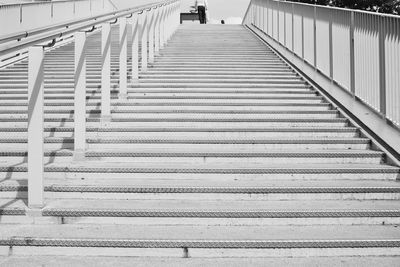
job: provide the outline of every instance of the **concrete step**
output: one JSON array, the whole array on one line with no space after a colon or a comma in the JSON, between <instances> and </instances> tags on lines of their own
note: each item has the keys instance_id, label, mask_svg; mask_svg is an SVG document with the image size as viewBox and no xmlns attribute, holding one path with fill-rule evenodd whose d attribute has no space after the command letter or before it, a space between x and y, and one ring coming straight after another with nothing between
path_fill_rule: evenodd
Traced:
<instances>
[{"instance_id":1,"label":"concrete step","mask_svg":"<svg viewBox=\"0 0 400 267\"><path fill-rule=\"evenodd\" d=\"M248 150L266 152L272 149L276 150L297 149L336 150L350 149L361 150L368 149L370 145L370 140L366 138L344 138L338 139L330 138L274 139L215 139L211 136L200 139L181 138L181 139L172 137L160 139L151 139L147 138L135 139L121 134L118 138L112 137L100 137L88 134L86 140L88 149L129 149L132 151L142 151L143 149L156 148L161 150L174 148L179 149L190 149L212 149L209 151L224 151L228 150L243 151ZM46 137L44 141L46 149L73 149L74 138L64 137ZM21 134L18 137L11 135L0 138L0 147L4 148L19 149L26 149L27 145L27 138ZM212 147L208 146L212 143Z\"/></svg>"},{"instance_id":2,"label":"concrete step","mask_svg":"<svg viewBox=\"0 0 400 267\"><path fill-rule=\"evenodd\" d=\"M248 180L224 181L200 179L178 180L171 179L167 180L143 179L128 180L113 179L79 180L73 179L69 180L49 178L45 182L45 197L51 199L69 199L73 198L94 199L170 200L205 200L225 200L246 201L261 200L268 201L323 200L400 200L400 183L396 181L350 180L321 181L317 180L307 180L303 181L295 180L262 180L258 181ZM0 183L0 189L3 198L25 198L27 194L27 180L8 180Z\"/></svg>"},{"instance_id":3,"label":"concrete step","mask_svg":"<svg viewBox=\"0 0 400 267\"><path fill-rule=\"evenodd\" d=\"M229 71L221 71L218 73L213 73L206 71L157 71L153 68L151 72L148 71L140 74L139 78L155 78L159 79L164 78L180 78L191 77L213 79L241 79L246 78L250 79L261 78L289 79L300 78L293 73L289 72L282 72L270 73L266 72L250 73L251 72L245 73L239 72L237 73ZM68 79L73 81L73 74L68 72L63 74L57 74L57 73L45 75L45 82L49 80L61 80ZM7 75L0 75L2 79L1 83L6 83L6 81L12 80L18 82L22 81L27 82L28 78L27 75L15 75L11 73ZM95 79L101 80L101 75L95 75L91 73L90 75L87 75L87 81Z\"/></svg>"},{"instance_id":4,"label":"concrete step","mask_svg":"<svg viewBox=\"0 0 400 267\"><path fill-rule=\"evenodd\" d=\"M137 178L160 179L170 179L172 176L175 179L192 179L202 177L205 179L225 179L229 180L236 179L284 179L318 180L335 179L364 179L395 180L399 178L399 168L387 165L375 164L362 164L358 163L350 164L292 164L288 166L287 164L271 164L265 163L261 166L256 163L225 163L225 165L209 163L203 163L199 164L194 167L193 164L179 163L175 164L159 162L155 164L151 163L142 163L137 166L128 163L116 162L110 163L102 161L84 161L80 162L50 163L45 165L45 177L62 178L97 179L106 178L124 178L133 179ZM12 179L26 178L26 163L19 161L13 162L4 162L0 164L0 179Z\"/></svg>"},{"instance_id":5,"label":"concrete step","mask_svg":"<svg viewBox=\"0 0 400 267\"><path fill-rule=\"evenodd\" d=\"M304 252L309 251L308 256L349 256L363 251L362 256L394 256L398 254L398 237L396 229L390 226L347 226L346 228L338 226L312 226L308 227L288 226L255 227L251 226L232 227L156 226L146 226L128 227L124 225L114 225L108 224L101 228L97 227L69 225L52 226L48 229L42 225L16 227L11 225L4 228L6 234L2 240L2 255L25 256L32 254L40 255L99 256L115 256L124 257L145 256L169 257L167 262L172 262L176 266L196 262L188 257L203 257L207 258L222 257L235 257L235 261L219 258L208 261L212 266L222 261L226 265L229 261L231 267L238 263L255 263L263 257L276 257L291 256L304 257ZM284 261L278 258L268 260L264 258L261 262L265 264L269 262L275 266L284 266L291 262L290 257ZM389 264L397 262L392 258L382 257L371 262L378 264L383 263ZM340 263L348 262L358 264L361 258L344 258ZM296 263L304 263L309 267L310 258L297 259ZM180 265L176 265L175 257L186 257L185 261ZM253 259L246 262L238 258L238 252L242 256L250 257ZM119 265L129 258L120 258L111 262ZM142 265L150 262L154 265L154 260L150 258L137 264ZM339 263L329 258L324 258L324 263ZM42 247L50 242L56 246L50 248ZM350 232L354 236L354 240L349 240L347 236ZM63 258L61 262L72 262ZM204 258L198 263L205 264ZM276 234L282 232L282 238ZM166 264L164 259L160 265ZM127 233L124 236L117 233ZM252 239L245 239L251 235ZM15 232L15 237L10 236ZM133 264L131 259L128 264ZM315 257L314 260L321 262ZM57 235L55 239L50 238ZM295 264L290 266L299 266Z\"/></svg>"},{"instance_id":6,"label":"concrete step","mask_svg":"<svg viewBox=\"0 0 400 267\"><path fill-rule=\"evenodd\" d=\"M130 97L141 98L166 98L196 98L205 99L209 98L230 99L238 99L242 98L249 99L280 98L300 98L315 97L320 98L315 92L305 89L287 89L255 90L243 90L239 93L233 89L216 90L212 92L206 89L201 90L163 89L134 90L130 89L128 92ZM67 97L74 96L74 89L60 89L54 90L45 88L44 93L46 97L50 95L52 96ZM27 90L19 89L3 89L0 94L0 96L5 98L20 97L27 97ZM86 91L86 96L97 97L101 96L102 92L101 90L90 89ZM112 95L118 95L118 90L110 90Z\"/></svg>"},{"instance_id":7,"label":"concrete step","mask_svg":"<svg viewBox=\"0 0 400 267\"><path fill-rule=\"evenodd\" d=\"M290 138L294 139L299 138L346 138L359 137L358 129L354 127L339 127L335 128L331 127L286 127L253 128L251 129L245 128L166 128L121 128L92 127L87 129L87 136L106 137L120 137L122 132L125 137L134 138L148 138L163 139L169 136L176 138L209 139L207 138L220 139L260 139L271 138L275 139L284 138ZM44 129L44 137L72 137L74 130L72 127L59 126L57 127L49 127ZM0 127L0 136L3 138L9 138L26 137L27 128L8 127L8 128Z\"/></svg>"},{"instance_id":8,"label":"concrete step","mask_svg":"<svg viewBox=\"0 0 400 267\"><path fill-rule=\"evenodd\" d=\"M177 100L171 99L163 101L155 99L151 100L145 100L147 99L133 101L119 100L110 101L112 106L170 106L184 106L188 107L199 106L203 106L211 107L209 106L242 107L248 108L261 107L272 107L277 108L282 107L281 109L287 110L287 109L291 110L290 106L297 109L307 107L315 109L321 108L325 110L331 107L331 104L322 101L322 99L313 99L307 102L303 100L287 100L283 99L272 99L260 101L261 100L229 100L225 101L218 99L214 100L210 99L179 99ZM70 100L65 100L63 101L55 99L47 99L44 106L73 106L74 102ZM4 107L15 106L27 106L27 100L3 100L2 103ZM94 106L98 107L102 104L97 99L88 99L86 105L87 107Z\"/></svg>"},{"instance_id":9,"label":"concrete step","mask_svg":"<svg viewBox=\"0 0 400 267\"><path fill-rule=\"evenodd\" d=\"M224 88L232 89L236 88L245 89L260 89L269 90L270 88L275 89L289 89L293 90L300 89L307 89L308 86L300 83L287 85L279 83L263 83L257 84L237 83L239 84L231 83L222 83L218 84L206 83L186 83L188 84L177 83L165 84L161 82L155 82L153 83L129 83L127 88L138 88L142 89L151 88L180 88L185 89L190 88L192 89L205 88L209 89L213 88L217 89ZM57 84L45 84L44 88L59 89L73 89L75 85L68 83L59 83ZM23 89L27 90L27 85L23 84L6 84L0 86L0 89ZM92 88L98 89L102 86L100 84L92 83L88 83L86 88L94 89ZM112 84L112 89L118 88L118 84Z\"/></svg>"},{"instance_id":10,"label":"concrete step","mask_svg":"<svg viewBox=\"0 0 400 267\"><path fill-rule=\"evenodd\" d=\"M257 253L258 250L252 250L256 253L249 253L244 254L245 251L240 251L240 255L236 254L237 250L232 251L229 256L231 258L226 258L226 251L219 254L204 253L203 255L197 255L191 249L189 255L182 249L180 253L166 255L160 251L152 250L155 257L146 257L147 253L143 250L137 250L137 255L134 254L132 249L128 252L129 249L121 249L119 253L113 253L107 249L103 251L101 256L95 256L99 253L95 250L90 253L88 248L85 249L86 255L77 256L80 250L66 248L52 253L48 253L44 250L41 252L46 255L52 254L54 256L30 256L25 247L17 252L5 252L10 256L0 257L0 259L6 266L24 267L28 261L36 266L54 265L63 266L73 266L80 267L93 265L94 266L119 266L123 267L130 266L152 267L165 265L170 266L224 266L232 266L236 267L250 264L255 267L268 266L308 266L313 267L325 265L332 266L337 266L341 264L345 266L364 266L370 264L376 266L388 267L395 266L400 259L396 256L372 256L364 253L362 257L350 257L346 250L336 249L332 249L328 250L320 249L315 253L307 253L303 250L292 249L284 253L271 253L278 251L275 248L267 253ZM58 254L65 255L74 255L73 257L57 256ZM336 256L332 256L332 251L336 251Z\"/></svg>"},{"instance_id":11,"label":"concrete step","mask_svg":"<svg viewBox=\"0 0 400 267\"><path fill-rule=\"evenodd\" d=\"M281 119L245 120L216 120L212 119L208 120L204 119L181 119L183 120L175 119L168 120L166 119L155 119L151 120L147 119L142 120L138 119L137 120L128 118L127 120L121 119L117 120L115 119L108 123L108 127L117 128L115 127L130 128L147 129L152 127L157 128L172 128L185 129L189 128L196 129L221 129L223 130L242 127L249 130L272 127L280 128L281 127L300 127L330 127L335 128L348 126L348 120L339 118L331 119L311 119L307 118L302 120L298 119ZM74 127L74 123L72 119L61 120L57 119L54 121L51 120L43 122L45 127ZM9 128L13 127L20 128L27 127L27 121L4 121L0 124L2 128ZM96 118L97 119L88 119L87 123L87 127L101 127L100 120Z\"/></svg>"},{"instance_id":12,"label":"concrete step","mask_svg":"<svg viewBox=\"0 0 400 267\"><path fill-rule=\"evenodd\" d=\"M196 112L190 113L189 112L185 113L162 113L162 111L153 113L152 112L142 113L130 112L129 110L125 111L119 111L117 110L113 112L112 119L117 121L120 120L144 120L149 119L150 121L155 119L162 120L162 119L169 120L175 119L180 120L191 120L189 119L197 120L201 119L206 120L231 120L231 121L248 119L248 121L277 120L275 119L289 120L300 119L298 120L312 119L310 120L319 119L333 119L338 118L338 112L328 112L319 114L315 112L303 113L274 113L270 114L266 113L249 113L245 114L237 113L223 113L219 112L197 113ZM53 121L69 119L73 119L74 111L68 111L64 112L60 111L56 113L54 112L51 113L47 112L44 119L48 121ZM2 122L15 120L16 121L27 120L28 115L24 114L17 114L10 110L8 114L0 113L0 119ZM88 120L99 118L101 117L100 112L96 113L88 110Z\"/></svg>"},{"instance_id":13,"label":"concrete step","mask_svg":"<svg viewBox=\"0 0 400 267\"><path fill-rule=\"evenodd\" d=\"M201 113L250 114L282 114L286 113L290 114L309 113L313 113L315 114L319 112L323 113L338 112L331 108L330 104L326 103L321 103L310 105L278 104L250 106L232 105L216 105L206 104L202 105L198 104L190 106L182 103L175 105L167 105L155 104L139 105L138 103L122 102L118 102L112 101L111 111L118 113L191 113ZM46 101L44 109L47 112L55 112L59 111L64 112L72 112L73 107L72 103L68 102L52 104ZM27 104L11 103L12 102L0 106L0 112L7 112L11 111L17 113L27 113ZM92 102L86 105L87 112L98 113L102 104L98 103Z\"/></svg>"},{"instance_id":14,"label":"concrete step","mask_svg":"<svg viewBox=\"0 0 400 267\"><path fill-rule=\"evenodd\" d=\"M198 88L209 88L207 89L213 88L217 89L224 88L236 88L245 89L262 88L266 90L270 88L278 89L285 88L294 89L301 88L301 89L310 88L305 84L301 83L289 84L287 85L283 83L261 83L257 84L247 83L232 83L234 82L228 83L228 82L216 84L211 82L207 83L171 83L165 84L161 82L157 83L155 82L151 83L147 81L146 83L142 83L130 85L127 87L140 88Z\"/></svg>"},{"instance_id":15,"label":"concrete step","mask_svg":"<svg viewBox=\"0 0 400 267\"><path fill-rule=\"evenodd\" d=\"M226 226L230 225L235 226L267 226L280 225L284 226L305 225L395 225L400 223L400 201L392 200L337 201L333 200L280 201L264 201L260 200L246 201L218 200L220 201L204 200L120 200L96 199L78 199L47 199L47 204L43 211L43 219L49 223L58 224L62 219L62 224L112 224L147 225L161 225ZM7 203L7 208L2 208L2 214L12 216L16 219L27 220L25 216L25 204L23 199L18 199L13 203L9 204L7 199L1 199L2 206Z\"/></svg>"},{"instance_id":16,"label":"concrete step","mask_svg":"<svg viewBox=\"0 0 400 267\"><path fill-rule=\"evenodd\" d=\"M88 161L92 161L112 163L126 162L138 165L145 163L152 163L156 164L159 162L168 163L172 165L181 163L188 164L223 164L240 164L245 163L250 165L255 164L259 169L265 165L276 164L283 164L289 161L294 164L298 164L302 163L309 164L315 163L340 164L364 163L377 164L383 163L384 153L377 151L359 150L348 151L344 150L328 151L330 150L320 151L317 150L304 152L299 152L287 150L283 151L263 151L252 149L246 149L239 151L235 149L215 150L211 149L212 145L189 149L183 147L143 148L140 150L133 151L127 148L111 149L100 149L96 150L88 149L85 154ZM27 149L19 150L14 146L8 146L2 145L0 155L2 159L0 162L12 165L22 162L27 155ZM49 150L45 151L45 164L50 163L57 163L72 162L73 151L64 149L62 150Z\"/></svg>"},{"instance_id":17,"label":"concrete step","mask_svg":"<svg viewBox=\"0 0 400 267\"><path fill-rule=\"evenodd\" d=\"M192 75L171 76L151 75L141 75L140 78L144 78L139 82L142 83L148 82L151 83L157 82L162 79L166 79L165 82L175 83L184 82L195 83L208 82L211 80L216 83L225 82L236 82L241 83L245 82L258 83L264 83L268 82L273 83L282 83L284 82L288 85L296 83L304 83L300 78L296 77L271 77L249 76L241 76L241 77L233 75L216 76L212 76L208 77L204 75L202 76L197 76L196 78L192 78ZM53 78L45 78L45 84L62 83L73 83L75 79L71 78L66 78L58 77L57 79ZM101 83L101 78L88 78L86 83ZM13 83L18 84L27 84L27 79L21 80L23 79L12 79ZM2 80L0 83L2 87L10 84L10 80ZM111 80L116 80L119 81L117 77Z\"/></svg>"}]
</instances>

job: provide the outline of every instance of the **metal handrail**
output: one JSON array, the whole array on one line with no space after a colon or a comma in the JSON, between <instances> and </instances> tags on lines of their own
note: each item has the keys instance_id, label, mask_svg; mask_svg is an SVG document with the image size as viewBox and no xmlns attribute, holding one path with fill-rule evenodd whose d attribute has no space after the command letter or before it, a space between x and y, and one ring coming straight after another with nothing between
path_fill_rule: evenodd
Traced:
<instances>
[{"instance_id":1,"label":"metal handrail","mask_svg":"<svg viewBox=\"0 0 400 267\"><path fill-rule=\"evenodd\" d=\"M397 15L390 14L384 13L374 12L357 9L353 9L340 7L336 7L323 5L310 4L306 3L289 1L276 0L272 0L270 1L277 2L283 2L292 4L305 6L309 6L327 9L330 10L334 10L347 11L357 13L361 13L370 15L386 17L399 18L399 16Z\"/></svg>"},{"instance_id":2,"label":"metal handrail","mask_svg":"<svg viewBox=\"0 0 400 267\"><path fill-rule=\"evenodd\" d=\"M38 36L32 40L28 40L22 41L16 45L15 43L7 45L0 46L0 57L10 53L18 51L25 48L52 40L96 25L102 23L125 16L145 10L149 8L155 8L167 5L176 2L176 0L169 1L165 1L154 4L145 5L137 7L124 9L119 11L110 12L102 15L94 16L88 18L75 20L71 22L61 24L50 28L50 30L54 28L56 29L54 31L49 33L44 36ZM13 36L7 36L8 43L12 37L15 40L33 35L36 35L44 32L48 32L49 28L44 29L40 28L35 30L23 33L19 33ZM0 43L4 42L4 38L0 39ZM96 20L93 22L90 20Z\"/></svg>"},{"instance_id":3,"label":"metal handrail","mask_svg":"<svg viewBox=\"0 0 400 267\"><path fill-rule=\"evenodd\" d=\"M4 37L0 38L0 44L3 43L13 41L19 41L23 38L25 38L42 33L48 31L55 30L59 28L67 28L72 25L74 24L78 24L92 19L96 20L98 18L103 16L117 14L118 12L116 11L114 12L110 12L100 15L87 17L82 19L75 20L71 20L48 27L48 26L38 28L28 31L23 31L16 33L9 34Z\"/></svg>"},{"instance_id":4,"label":"metal handrail","mask_svg":"<svg viewBox=\"0 0 400 267\"><path fill-rule=\"evenodd\" d=\"M18 3L0 4L0 8L4 6L4 7L21 6L35 5L42 4L50 4L55 2L43 1L41 2L30 2ZM57 3L70 2L72 1L70 0L58 0ZM83 1L85 0L72 0L74 2Z\"/></svg>"}]
</instances>

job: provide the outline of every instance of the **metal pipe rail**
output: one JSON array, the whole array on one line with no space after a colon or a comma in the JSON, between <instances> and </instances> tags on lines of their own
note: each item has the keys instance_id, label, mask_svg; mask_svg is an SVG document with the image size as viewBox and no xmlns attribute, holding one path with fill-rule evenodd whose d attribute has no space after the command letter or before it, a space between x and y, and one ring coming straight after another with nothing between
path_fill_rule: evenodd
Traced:
<instances>
[{"instance_id":1,"label":"metal pipe rail","mask_svg":"<svg viewBox=\"0 0 400 267\"><path fill-rule=\"evenodd\" d=\"M130 13L133 11L141 12L142 9L147 9L155 4L151 4L149 5L144 5L133 8L129 8L117 11L108 12L94 16L85 17L81 19L70 20L51 26L47 26L33 29L25 31L22 31L15 33L8 34L4 36L0 36L0 44L7 42L16 41L21 41L21 39L33 36L39 34L56 30L60 30L64 29L65 30L75 25L82 23L91 21L95 21L99 19L106 18L109 16L114 16L119 14L122 12L126 12Z\"/></svg>"},{"instance_id":2,"label":"metal pipe rail","mask_svg":"<svg viewBox=\"0 0 400 267\"><path fill-rule=\"evenodd\" d=\"M27 162L28 168L28 209L40 209L44 207L44 92L44 46L53 45L56 39L63 36L72 34L74 39L74 120L74 161L80 161L85 159L86 141L86 64L87 36L94 28L101 28L101 49L102 53L101 82L101 124L107 126L111 119L111 98L110 94L111 86L111 26L117 19L120 33L119 46L119 71L120 75L119 88L119 100L124 101L127 97L127 83L136 83L139 79L139 39L142 45L141 70L146 72L148 63L154 61L154 57L167 43L180 24L180 0L169 0L150 5L118 11L116 14L103 16L83 22L79 21L66 29L50 31L24 40L13 46L7 45L0 47L0 56L27 48L28 52L28 154ZM132 61L131 80L128 80L128 49L132 50ZM128 42L128 30L131 30L131 42Z\"/></svg>"},{"instance_id":3,"label":"metal pipe rail","mask_svg":"<svg viewBox=\"0 0 400 267\"><path fill-rule=\"evenodd\" d=\"M302 60L350 94L356 99L361 101L398 128L400 123L400 17L391 15L314 5L273 0L252 0L243 21L244 25L253 26L275 41Z\"/></svg>"},{"instance_id":4,"label":"metal pipe rail","mask_svg":"<svg viewBox=\"0 0 400 267\"><path fill-rule=\"evenodd\" d=\"M47 1L4 5L0 5L0 25L7 25L7 27L0 27L0 36L11 35L18 32L21 33L27 30L35 29L58 24L69 20L73 20L85 18L89 16L94 16L110 12L117 9L109 0L70 0L68 1Z\"/></svg>"},{"instance_id":5,"label":"metal pipe rail","mask_svg":"<svg viewBox=\"0 0 400 267\"><path fill-rule=\"evenodd\" d=\"M155 8L167 5L176 1L168 1L160 2L156 4L152 4L139 7L125 9L120 11L107 13L102 15L77 20L57 26L51 27L43 34L38 36L26 39L17 43L8 44L0 46L0 57L23 49L31 46L39 44L68 35L75 32L86 29L91 28L94 26L100 25L105 22L114 20L125 16L129 16L135 13L143 12L143 10L147 10L150 8ZM38 29L38 31L34 31L31 35L37 35L44 32L42 29ZM19 38L21 34L17 34L16 37Z\"/></svg>"}]
</instances>

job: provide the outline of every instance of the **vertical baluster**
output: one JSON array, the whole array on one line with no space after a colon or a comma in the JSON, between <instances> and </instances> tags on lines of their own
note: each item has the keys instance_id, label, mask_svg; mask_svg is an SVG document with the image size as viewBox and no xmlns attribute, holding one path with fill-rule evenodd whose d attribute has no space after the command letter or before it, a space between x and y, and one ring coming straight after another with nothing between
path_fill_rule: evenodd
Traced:
<instances>
[{"instance_id":1,"label":"vertical baluster","mask_svg":"<svg viewBox=\"0 0 400 267\"><path fill-rule=\"evenodd\" d=\"M161 8L160 25L160 49L163 49L165 44L165 20L166 10L166 6L163 5Z\"/></svg>"},{"instance_id":2,"label":"vertical baluster","mask_svg":"<svg viewBox=\"0 0 400 267\"><path fill-rule=\"evenodd\" d=\"M294 31L295 33L294 22L294 5L292 2L291 7L291 19L292 17L291 24L292 30L291 34L292 42L292 52L295 53L295 42L294 37L295 39Z\"/></svg>"},{"instance_id":3,"label":"vertical baluster","mask_svg":"<svg viewBox=\"0 0 400 267\"><path fill-rule=\"evenodd\" d=\"M165 26L166 32L165 45L167 44L170 38L171 28L171 23L170 25L171 19L171 5L168 5L167 8L166 19Z\"/></svg>"},{"instance_id":4,"label":"vertical baluster","mask_svg":"<svg viewBox=\"0 0 400 267\"><path fill-rule=\"evenodd\" d=\"M154 37L155 29L154 31L155 19L155 14L154 9L151 9L148 13L148 18L149 22L148 29L149 50L149 63L154 63Z\"/></svg>"},{"instance_id":5,"label":"vertical baluster","mask_svg":"<svg viewBox=\"0 0 400 267\"><path fill-rule=\"evenodd\" d=\"M313 64L316 71L317 67L317 38L316 23L317 17L316 19L317 13L317 9L314 5L313 10Z\"/></svg>"},{"instance_id":6,"label":"vertical baluster","mask_svg":"<svg viewBox=\"0 0 400 267\"><path fill-rule=\"evenodd\" d=\"M111 45L111 25L108 23L104 23L102 26L102 40L101 44L102 60L101 83L101 117L102 125L109 122L111 118L111 98L110 94L111 86L111 73L110 69L111 63L111 53L110 49Z\"/></svg>"},{"instance_id":7,"label":"vertical baluster","mask_svg":"<svg viewBox=\"0 0 400 267\"><path fill-rule=\"evenodd\" d=\"M141 16L140 22L141 20L141 27L140 25L141 31L141 70L143 71L147 71L148 63L148 53L147 49L148 43L147 45L148 39L148 31L147 12L148 11L144 10Z\"/></svg>"},{"instance_id":8,"label":"vertical baluster","mask_svg":"<svg viewBox=\"0 0 400 267\"><path fill-rule=\"evenodd\" d=\"M332 82L333 80L333 42L332 38L333 38L332 26L333 22L334 14L335 10L331 10L330 12L329 10L329 22L328 20L329 26L329 34L328 32L329 40L329 76L331 79Z\"/></svg>"},{"instance_id":9,"label":"vertical baluster","mask_svg":"<svg viewBox=\"0 0 400 267\"><path fill-rule=\"evenodd\" d=\"M131 19L132 29L132 77L131 79L132 83L137 83L139 79L139 31L138 14L133 14Z\"/></svg>"},{"instance_id":10,"label":"vertical baluster","mask_svg":"<svg viewBox=\"0 0 400 267\"><path fill-rule=\"evenodd\" d=\"M351 13L349 32L350 38L349 37L350 43L350 91L355 97L355 60L354 41L355 22L354 19L354 13L352 10Z\"/></svg>"},{"instance_id":11,"label":"vertical baluster","mask_svg":"<svg viewBox=\"0 0 400 267\"><path fill-rule=\"evenodd\" d=\"M304 9L303 7L301 14L301 56L304 61L305 48L304 31Z\"/></svg>"},{"instance_id":12,"label":"vertical baluster","mask_svg":"<svg viewBox=\"0 0 400 267\"><path fill-rule=\"evenodd\" d=\"M44 117L43 113L44 99L44 51L42 46L29 47L28 80L28 204L29 208L34 209L42 208L44 205L44 151L43 145Z\"/></svg>"},{"instance_id":13,"label":"vertical baluster","mask_svg":"<svg viewBox=\"0 0 400 267\"><path fill-rule=\"evenodd\" d=\"M155 37L154 41L154 45L155 55L159 55L160 47L160 7L157 7L154 11L155 23L155 27L154 25L155 32L154 37Z\"/></svg>"},{"instance_id":14,"label":"vertical baluster","mask_svg":"<svg viewBox=\"0 0 400 267\"><path fill-rule=\"evenodd\" d=\"M119 29L119 99L127 99L127 18L123 17L124 18L120 18Z\"/></svg>"},{"instance_id":15,"label":"vertical baluster","mask_svg":"<svg viewBox=\"0 0 400 267\"><path fill-rule=\"evenodd\" d=\"M75 71L74 80L75 88L74 111L74 127L75 125L74 134L74 160L79 161L84 160L85 156L86 142L86 45L86 32L78 32L74 34L75 42Z\"/></svg>"},{"instance_id":16,"label":"vertical baluster","mask_svg":"<svg viewBox=\"0 0 400 267\"><path fill-rule=\"evenodd\" d=\"M175 21L176 31L179 27L180 23L180 18L181 8L179 0L176 4L176 10Z\"/></svg>"},{"instance_id":17,"label":"vertical baluster","mask_svg":"<svg viewBox=\"0 0 400 267\"><path fill-rule=\"evenodd\" d=\"M386 51L385 53L386 47L386 38L387 30L386 19L383 17L378 17L378 25L379 29L378 33L379 43L378 45L379 49L379 53L378 57L379 61L379 95L380 101L379 106L379 110L383 118L386 118L386 113L387 115L386 108Z\"/></svg>"}]
</instances>

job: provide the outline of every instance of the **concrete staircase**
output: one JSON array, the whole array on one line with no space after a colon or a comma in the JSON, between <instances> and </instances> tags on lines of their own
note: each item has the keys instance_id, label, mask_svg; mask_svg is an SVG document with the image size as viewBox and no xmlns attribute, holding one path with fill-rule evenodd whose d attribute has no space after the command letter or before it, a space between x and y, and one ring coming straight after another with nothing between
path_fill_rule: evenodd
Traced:
<instances>
[{"instance_id":1,"label":"concrete staircase","mask_svg":"<svg viewBox=\"0 0 400 267\"><path fill-rule=\"evenodd\" d=\"M100 124L100 33L95 33L90 38L88 65L87 111L88 131L86 161L73 162L73 43L62 46L46 54L45 91L46 205L40 218L25 215L27 182L26 178L27 60L0 70L0 249L1 255L162 256L185 257L264 257L343 256L363 255L374 256L400 256L400 200L399 167L389 165L383 152L375 149L371 140L367 137L316 90L309 85L269 48L242 26L214 25L187 25L180 28L146 73L140 74L140 84L130 84L128 100L118 100L118 68L117 43L112 48L112 120L108 126ZM114 29L113 40L118 40L118 29Z\"/></svg>"}]
</instances>

